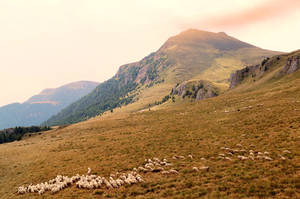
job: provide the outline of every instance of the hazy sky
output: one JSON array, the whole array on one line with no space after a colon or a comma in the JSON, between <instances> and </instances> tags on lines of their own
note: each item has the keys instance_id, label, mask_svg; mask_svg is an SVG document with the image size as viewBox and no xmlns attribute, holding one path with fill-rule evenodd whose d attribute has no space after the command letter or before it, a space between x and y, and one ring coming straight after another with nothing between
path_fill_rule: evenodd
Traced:
<instances>
[{"instance_id":1,"label":"hazy sky","mask_svg":"<svg viewBox=\"0 0 300 199\"><path fill-rule=\"evenodd\" d=\"M0 105L16 102L23 102L33 95L39 93L42 89L57 87L70 82L82 80L88 80L101 82L113 76L120 65L139 60L150 53L157 50L169 37L189 28L194 28L218 32L223 31L232 36L263 48L281 51L292 51L300 48L300 0L149 0L0 0L0 88L1 92Z\"/></svg>"}]
</instances>

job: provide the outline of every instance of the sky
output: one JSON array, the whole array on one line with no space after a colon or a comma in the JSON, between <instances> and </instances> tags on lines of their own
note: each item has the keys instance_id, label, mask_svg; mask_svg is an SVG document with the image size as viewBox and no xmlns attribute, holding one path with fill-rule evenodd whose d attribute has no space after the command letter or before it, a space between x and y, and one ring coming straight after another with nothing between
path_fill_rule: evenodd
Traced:
<instances>
[{"instance_id":1,"label":"sky","mask_svg":"<svg viewBox=\"0 0 300 199\"><path fill-rule=\"evenodd\" d=\"M225 32L229 35L262 48L286 52L294 51L300 48L300 0L162 0L48 0L0 0L0 88L1 92L0 101L0 106L15 102L24 102L33 95L37 94L46 88L55 88L71 82L83 80L102 82L113 76L121 65L139 60L158 49L168 38L190 28L218 32Z\"/></svg>"}]
</instances>

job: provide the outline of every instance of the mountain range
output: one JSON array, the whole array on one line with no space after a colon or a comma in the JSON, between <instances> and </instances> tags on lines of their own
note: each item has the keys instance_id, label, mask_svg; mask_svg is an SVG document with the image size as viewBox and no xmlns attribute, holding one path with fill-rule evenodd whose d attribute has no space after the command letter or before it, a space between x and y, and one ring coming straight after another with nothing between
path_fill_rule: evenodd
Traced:
<instances>
[{"instance_id":1,"label":"mountain range","mask_svg":"<svg viewBox=\"0 0 300 199\"><path fill-rule=\"evenodd\" d=\"M86 95L94 89L99 83L95 82L85 81L80 81L64 85L58 88L46 89L37 95L33 96L24 103L14 103L0 107L0 129L8 128L18 126L24 126L39 125L46 120L51 116L57 113L62 109L70 104L75 101Z\"/></svg>"},{"instance_id":2,"label":"mountain range","mask_svg":"<svg viewBox=\"0 0 300 199\"><path fill-rule=\"evenodd\" d=\"M79 122L103 113L108 110L114 111L113 109L127 105L125 109L136 110L142 110L149 107L152 104L159 102L164 96L168 95L174 86L185 81L205 81L222 91L228 89L229 85L229 77L231 73L248 65L254 64L260 62L263 58L275 55L281 53L276 51L265 50L234 38L223 32L217 33L210 32L193 29L190 29L170 38L163 44L159 50L147 56L138 62L122 65L114 76L110 79L102 83L88 95L67 107L49 119L47 123L51 125L58 125Z\"/></svg>"}]
</instances>

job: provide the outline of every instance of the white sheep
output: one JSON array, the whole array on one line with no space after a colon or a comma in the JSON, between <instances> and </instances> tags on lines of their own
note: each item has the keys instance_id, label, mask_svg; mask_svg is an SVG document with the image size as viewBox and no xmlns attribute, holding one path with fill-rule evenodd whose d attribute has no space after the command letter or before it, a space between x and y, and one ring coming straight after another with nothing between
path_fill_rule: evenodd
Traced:
<instances>
[{"instance_id":1,"label":"white sheep","mask_svg":"<svg viewBox=\"0 0 300 199\"><path fill-rule=\"evenodd\" d=\"M288 150L284 150L283 153L291 154L289 153L292 153Z\"/></svg>"},{"instance_id":2,"label":"white sheep","mask_svg":"<svg viewBox=\"0 0 300 199\"><path fill-rule=\"evenodd\" d=\"M174 169L170 169L169 172L171 174L179 174L179 172L178 171Z\"/></svg>"},{"instance_id":3,"label":"white sheep","mask_svg":"<svg viewBox=\"0 0 300 199\"><path fill-rule=\"evenodd\" d=\"M286 158L280 155L281 160L286 160Z\"/></svg>"},{"instance_id":4,"label":"white sheep","mask_svg":"<svg viewBox=\"0 0 300 199\"><path fill-rule=\"evenodd\" d=\"M238 155L238 157L237 155L238 159L243 160L248 160L249 158L244 156Z\"/></svg>"},{"instance_id":5,"label":"white sheep","mask_svg":"<svg viewBox=\"0 0 300 199\"><path fill-rule=\"evenodd\" d=\"M196 167L194 167L191 169L197 172L200 170Z\"/></svg>"},{"instance_id":6,"label":"white sheep","mask_svg":"<svg viewBox=\"0 0 300 199\"><path fill-rule=\"evenodd\" d=\"M265 156L264 159L270 161L274 160L270 157L266 156Z\"/></svg>"},{"instance_id":7,"label":"white sheep","mask_svg":"<svg viewBox=\"0 0 300 199\"><path fill-rule=\"evenodd\" d=\"M230 161L232 161L232 159L228 157L226 157L223 159Z\"/></svg>"},{"instance_id":8,"label":"white sheep","mask_svg":"<svg viewBox=\"0 0 300 199\"><path fill-rule=\"evenodd\" d=\"M209 167L207 166L203 166L198 169L200 170L209 171Z\"/></svg>"}]
</instances>

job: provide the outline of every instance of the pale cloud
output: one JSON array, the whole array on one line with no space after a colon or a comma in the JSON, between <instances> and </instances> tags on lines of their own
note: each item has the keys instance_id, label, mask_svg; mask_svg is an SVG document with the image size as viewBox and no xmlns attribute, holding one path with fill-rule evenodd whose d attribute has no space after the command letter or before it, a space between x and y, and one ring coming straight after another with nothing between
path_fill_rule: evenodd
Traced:
<instances>
[{"instance_id":1,"label":"pale cloud","mask_svg":"<svg viewBox=\"0 0 300 199\"><path fill-rule=\"evenodd\" d=\"M205 27L212 28L216 27L221 28L239 28L242 26L248 26L252 24L263 22L263 24L267 20L275 20L280 17L300 11L300 0L269 0L253 6L250 5L248 9L238 9L231 13L226 13L214 16L214 17L206 19L202 22Z\"/></svg>"}]
</instances>

